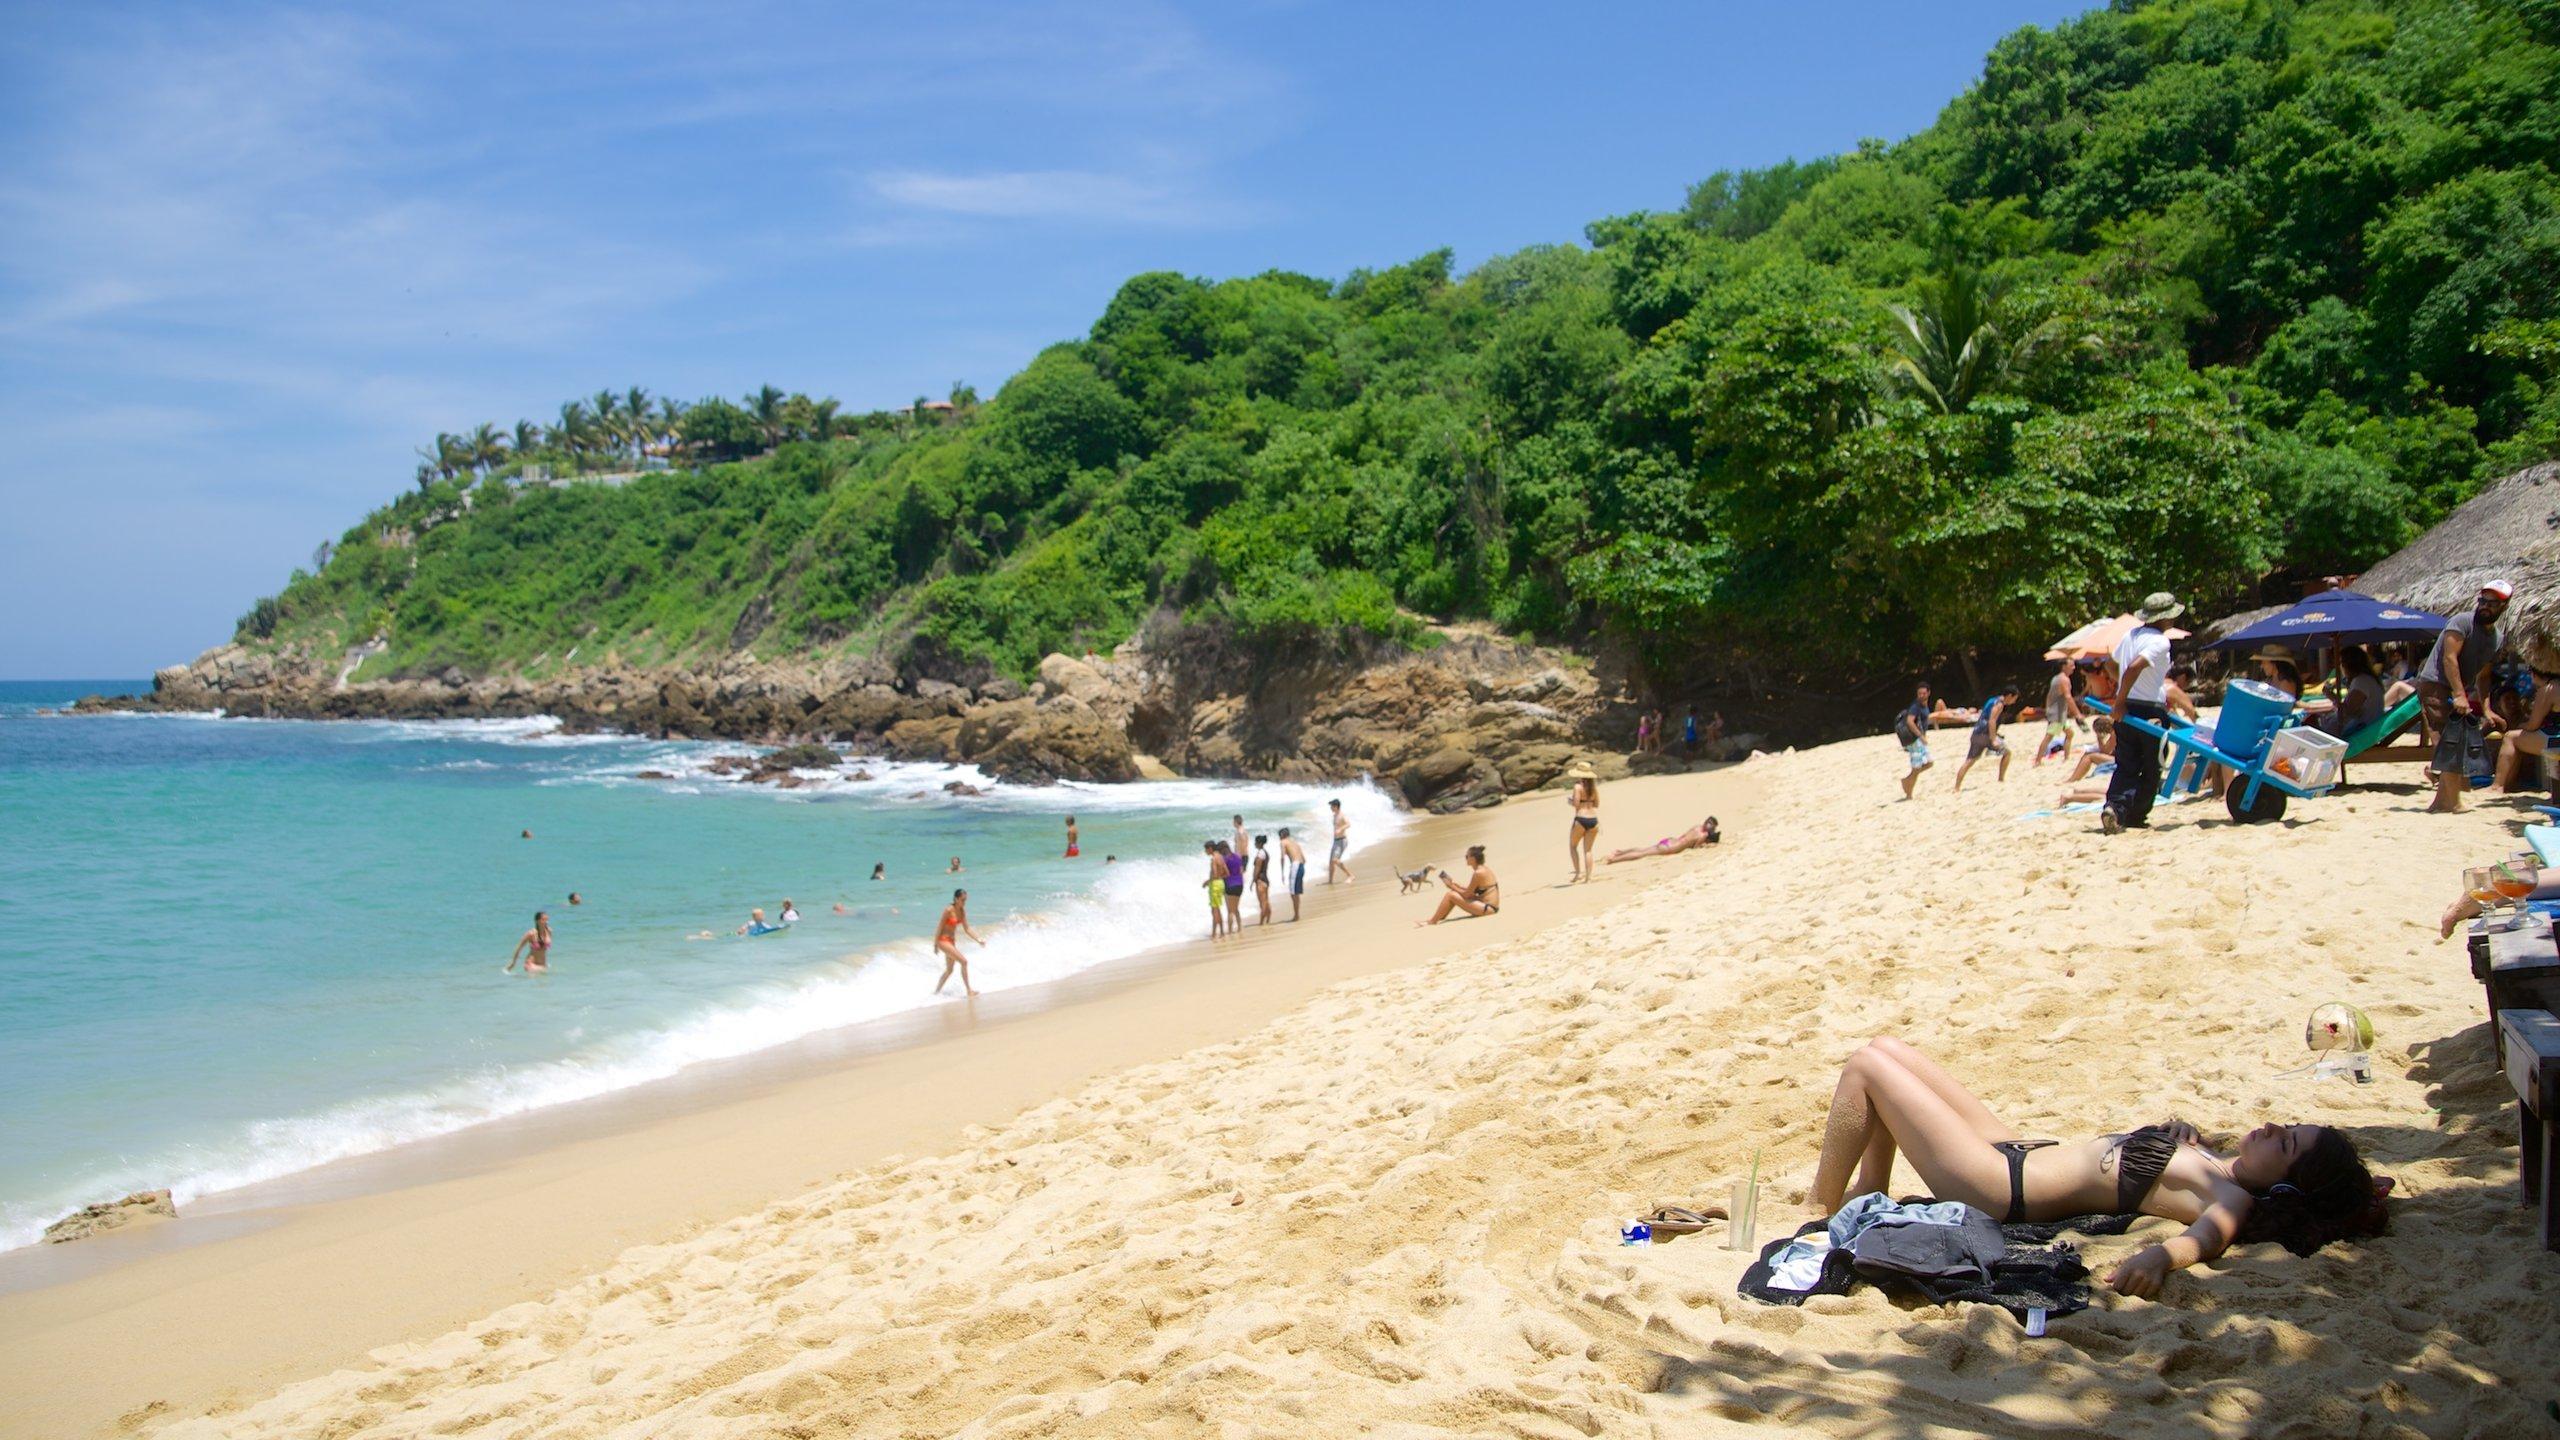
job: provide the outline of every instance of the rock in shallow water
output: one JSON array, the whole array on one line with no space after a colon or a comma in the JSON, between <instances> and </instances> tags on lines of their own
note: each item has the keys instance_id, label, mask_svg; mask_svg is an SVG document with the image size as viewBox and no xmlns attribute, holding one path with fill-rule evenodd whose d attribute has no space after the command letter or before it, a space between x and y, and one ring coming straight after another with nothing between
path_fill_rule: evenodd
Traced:
<instances>
[{"instance_id":1,"label":"rock in shallow water","mask_svg":"<svg viewBox=\"0 0 2560 1440\"><path fill-rule=\"evenodd\" d=\"M176 1211L170 1190L163 1189L134 1193L116 1201L93 1204L47 1227L42 1236L46 1243L65 1243L124 1226L147 1216L175 1217Z\"/></svg>"}]
</instances>

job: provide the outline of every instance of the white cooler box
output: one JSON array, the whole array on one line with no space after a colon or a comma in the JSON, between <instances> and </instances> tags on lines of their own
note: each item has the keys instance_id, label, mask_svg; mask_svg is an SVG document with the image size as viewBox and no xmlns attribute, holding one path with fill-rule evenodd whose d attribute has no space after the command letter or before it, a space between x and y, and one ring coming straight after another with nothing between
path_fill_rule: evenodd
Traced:
<instances>
[{"instance_id":1,"label":"white cooler box","mask_svg":"<svg viewBox=\"0 0 2560 1440\"><path fill-rule=\"evenodd\" d=\"M2296 726L2280 730L2270 742L2265 761L2267 772L2305 789L2319 789L2337 784L2348 750L2344 740L2312 727ZM2290 762L2280 769L2279 762Z\"/></svg>"}]
</instances>

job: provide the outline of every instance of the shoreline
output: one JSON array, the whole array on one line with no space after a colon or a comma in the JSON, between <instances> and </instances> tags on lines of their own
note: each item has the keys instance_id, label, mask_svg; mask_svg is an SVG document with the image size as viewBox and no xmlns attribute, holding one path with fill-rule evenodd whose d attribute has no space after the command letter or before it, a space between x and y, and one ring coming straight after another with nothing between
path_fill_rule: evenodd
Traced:
<instances>
[{"instance_id":1,"label":"shoreline","mask_svg":"<svg viewBox=\"0 0 2560 1440\"><path fill-rule=\"evenodd\" d=\"M1314 884L1303 933L1283 923L1213 947L1206 939L1105 963L1043 985L912 1012L828 1032L606 1096L525 1113L198 1200L178 1219L0 1255L0 1390L37 1398L0 1429L35 1434L95 1433L139 1406L184 1413L360 1359L378 1346L453 1325L598 1269L630 1245L664 1241L901 1151L942 1143L1122 1068L1234 1036L1337 982L1550 926L1626 897L1617 875L1571 889L1548 883L1562 871L1560 790L1453 816L1417 815L1415 828L1361 851L1362 883L1335 895ZM1734 827L1756 789L1735 766L1608 786L1608 842L1680 828L1702 800ZM1437 895L1397 896L1389 867L1447 858L1477 839L1491 845L1508 901L1503 915L1422 932L1406 928ZM128 1358L115 1376L83 1374L73 1358L106 1347ZM808 1142L813 1123L831 1132L822 1146ZM414 1262L424 1252L440 1259L426 1275Z\"/></svg>"}]
</instances>

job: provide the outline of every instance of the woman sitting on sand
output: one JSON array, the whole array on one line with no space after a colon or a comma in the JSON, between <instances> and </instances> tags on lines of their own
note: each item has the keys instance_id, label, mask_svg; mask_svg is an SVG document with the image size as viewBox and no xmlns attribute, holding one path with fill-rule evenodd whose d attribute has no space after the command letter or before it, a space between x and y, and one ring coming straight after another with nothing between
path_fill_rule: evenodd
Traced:
<instances>
[{"instance_id":1,"label":"woman sitting on sand","mask_svg":"<svg viewBox=\"0 0 2560 1440\"><path fill-rule=\"evenodd\" d=\"M1446 891L1433 915L1426 921L1416 922L1417 926L1439 924L1455 909L1477 918L1497 914L1500 907L1500 883L1486 863L1486 849L1481 844L1467 847L1465 858L1470 868L1470 875L1464 886L1444 871L1441 876Z\"/></svg>"},{"instance_id":2,"label":"woman sitting on sand","mask_svg":"<svg viewBox=\"0 0 2560 1440\"><path fill-rule=\"evenodd\" d=\"M2373 1178L2350 1140L2335 1128L2305 1124L2260 1126L2242 1138L2236 1154L2225 1158L2206 1149L2194 1128L2179 1120L2079 1142L2026 1141L1920 1052L1898 1040L1880 1036L1850 1057L1835 1090L1811 1200L1828 1215L1843 1206L1855 1169L1856 1192L1889 1191L1896 1153L1905 1154L1935 1198L1968 1204L2009 1224L2097 1213L2149 1215L2185 1223L2185 1232L2139 1250L2113 1269L2106 1282L2128 1296L2154 1296L2169 1272L2220 1256L2234 1242L2276 1241L2297 1254L2308 1255L2332 1240L2384 1233L2390 1181Z\"/></svg>"},{"instance_id":3,"label":"woman sitting on sand","mask_svg":"<svg viewBox=\"0 0 2560 1440\"><path fill-rule=\"evenodd\" d=\"M1716 817L1710 816L1699 824L1677 835L1664 838L1649 846L1632 847L1615 851L1606 858L1606 863L1614 864L1629 860L1677 854L1704 845L1720 843L1720 829Z\"/></svg>"}]
</instances>

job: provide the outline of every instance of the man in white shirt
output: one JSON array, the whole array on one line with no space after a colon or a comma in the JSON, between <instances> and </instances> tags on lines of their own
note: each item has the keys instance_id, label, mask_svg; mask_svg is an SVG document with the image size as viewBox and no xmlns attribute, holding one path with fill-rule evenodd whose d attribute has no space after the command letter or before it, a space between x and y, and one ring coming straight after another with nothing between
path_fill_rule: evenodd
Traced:
<instances>
[{"instance_id":1,"label":"man in white shirt","mask_svg":"<svg viewBox=\"0 0 2560 1440\"><path fill-rule=\"evenodd\" d=\"M2118 674L2116 712L2119 718L2133 717L2161 725L2169 715L2165 701L2171 646L2158 625L2183 613L2183 606L2168 591L2150 594L2135 613L2137 624L2116 646L2112 658ZM2116 766L2101 814L2101 828L2110 836L2128 828L2144 828L2160 784L2160 737L2120 723L2116 728Z\"/></svg>"}]
</instances>

